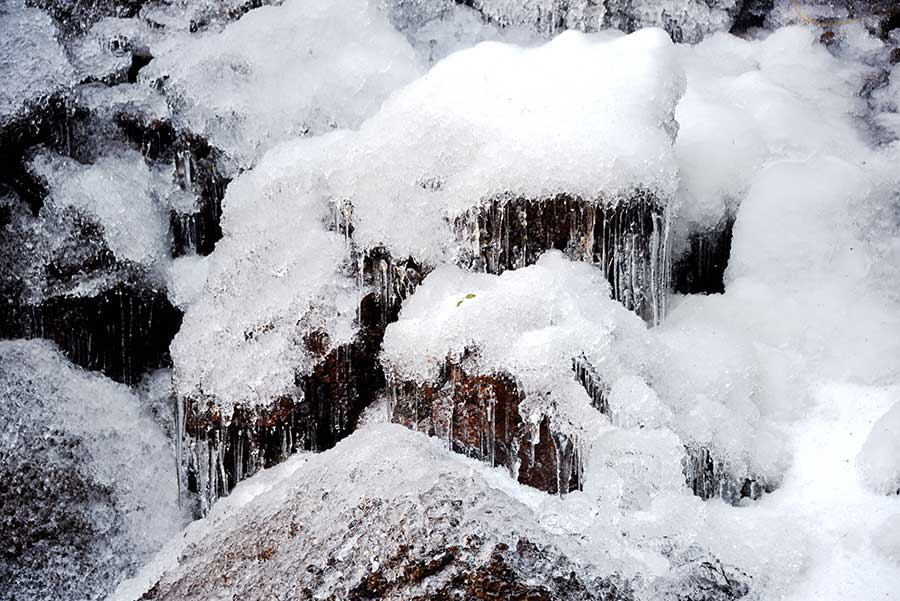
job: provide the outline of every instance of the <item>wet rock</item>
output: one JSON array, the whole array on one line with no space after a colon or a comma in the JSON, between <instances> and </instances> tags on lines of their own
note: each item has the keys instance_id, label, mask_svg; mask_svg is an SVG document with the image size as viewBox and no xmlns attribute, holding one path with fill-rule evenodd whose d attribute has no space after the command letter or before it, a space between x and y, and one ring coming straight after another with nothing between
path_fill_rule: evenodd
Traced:
<instances>
[{"instance_id":1,"label":"wet rock","mask_svg":"<svg viewBox=\"0 0 900 601\"><path fill-rule=\"evenodd\" d=\"M395 382L390 383L392 400L391 417L394 422L444 440L453 451L479 459L495 466L504 466L520 482L551 493L565 493L581 487L581 461L572 441L553 431L549 418L545 417L537 424L525 423L519 412L519 405L525 399L510 374L481 375L467 371L465 360L457 362L448 359L439 380L433 383Z\"/></svg>"},{"instance_id":2,"label":"wet rock","mask_svg":"<svg viewBox=\"0 0 900 601\"><path fill-rule=\"evenodd\" d=\"M667 246L666 240L668 228L664 208L652 194L638 191L632 198L600 204L563 194L540 200L513 197L498 197L462 216L457 224L459 231L467 232L473 255L466 261L467 267L495 274L533 264L547 249L561 250L572 258L597 264L603 271L611 287L613 297L651 323L658 323L664 314L668 283Z\"/></svg>"},{"instance_id":3,"label":"wet rock","mask_svg":"<svg viewBox=\"0 0 900 601\"><path fill-rule=\"evenodd\" d=\"M371 291L361 299L358 318L359 330L351 342L332 347L326 332L315 330L305 333L304 345L318 359L310 373L296 375L296 394L274 400L265 406L237 405L229 415L222 415L214 399L194 398L183 400L185 444L185 464L188 488L199 493L202 502L198 513L205 513L217 498L229 492L237 483L261 469L279 463L297 451L325 451L353 432L363 411L384 389L385 379L378 355L386 326L396 320L402 302L415 288L424 276L425 269L411 259L395 260L383 248L361 253L358 259L359 279Z\"/></svg>"},{"instance_id":4,"label":"wet rock","mask_svg":"<svg viewBox=\"0 0 900 601\"><path fill-rule=\"evenodd\" d=\"M171 305L164 292L152 289L140 284L122 283L93 296L64 295L47 298L38 304L9 306L0 322L0 338L46 338L56 342L73 363L88 369L100 371L112 379L129 384L136 384L147 371L170 365L168 346L180 326L182 313Z\"/></svg>"},{"instance_id":5,"label":"wet rock","mask_svg":"<svg viewBox=\"0 0 900 601\"><path fill-rule=\"evenodd\" d=\"M222 169L224 157L204 140L195 136L183 134L173 150L177 181L182 190L195 194L198 200L198 206L196 211L188 213L173 211L171 215L171 223L175 241L173 251L175 257L191 253L202 255L209 255L222 235L221 221L222 203L226 188L231 179Z\"/></svg>"},{"instance_id":6,"label":"wet rock","mask_svg":"<svg viewBox=\"0 0 900 601\"><path fill-rule=\"evenodd\" d=\"M706 294L723 293L725 289L724 277L731 251L731 242L734 218L725 218L712 228L691 233L688 237L686 251L673 261L672 285L675 292L682 294Z\"/></svg>"},{"instance_id":7,"label":"wet rock","mask_svg":"<svg viewBox=\"0 0 900 601\"><path fill-rule=\"evenodd\" d=\"M359 431L326 454L294 459L293 473L269 494L255 498L250 506L230 514L217 513L216 527L191 533L177 566L161 575L146 574L142 582L155 583L141 599L162 601L233 597L249 600L277 598L278 592L291 591L291 598L341 600L387 599L432 600L497 599L596 600L619 601L633 598L628 582L615 574L604 574L568 558L545 533L532 524L531 510L486 483L481 475L431 439L385 423L374 431Z\"/></svg>"}]
</instances>

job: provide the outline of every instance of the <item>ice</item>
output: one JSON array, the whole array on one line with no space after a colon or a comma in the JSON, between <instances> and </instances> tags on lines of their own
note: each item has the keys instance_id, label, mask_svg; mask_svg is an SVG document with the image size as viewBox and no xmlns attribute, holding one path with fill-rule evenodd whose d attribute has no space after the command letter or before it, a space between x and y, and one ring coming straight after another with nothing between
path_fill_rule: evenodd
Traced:
<instances>
[{"instance_id":1,"label":"ice","mask_svg":"<svg viewBox=\"0 0 900 601\"><path fill-rule=\"evenodd\" d=\"M472 352L478 372L485 375L508 373L515 378L525 396L520 409L526 423L538 424L544 415L550 416L554 429L588 441L608 427L608 420L592 407L590 397L574 377L572 361L581 356L611 381L630 372L616 350L644 334L642 321L609 298L609 288L600 270L587 264L569 261L557 251L550 251L531 267L506 272L499 276L467 272L449 265L433 271L404 306L399 319L386 330L381 359L390 378L422 382L435 381L447 357L461 358L466 351Z\"/></svg>"},{"instance_id":2,"label":"ice","mask_svg":"<svg viewBox=\"0 0 900 601\"><path fill-rule=\"evenodd\" d=\"M895 403L873 426L871 432L868 436L857 459L860 472L867 486L876 493L885 494L900 494L900 403Z\"/></svg>"},{"instance_id":3,"label":"ice","mask_svg":"<svg viewBox=\"0 0 900 601\"><path fill-rule=\"evenodd\" d=\"M52 19L44 12L36 8L28 7L18 0L3 0L0 4L0 80L3 84L0 88L0 126L5 126L11 120L22 115L27 108L40 102L51 94L74 84L75 71L57 40L57 31Z\"/></svg>"},{"instance_id":4,"label":"ice","mask_svg":"<svg viewBox=\"0 0 900 601\"><path fill-rule=\"evenodd\" d=\"M183 526L173 470L174 460L171 444L151 417L142 411L139 399L129 388L73 367L50 342L43 341L5 341L0 344L0 407L0 449L4 485L0 491L0 528L3 532L5 560L0 565L4 597L22 600L100 599L122 578L130 574Z\"/></svg>"},{"instance_id":5,"label":"ice","mask_svg":"<svg viewBox=\"0 0 900 601\"><path fill-rule=\"evenodd\" d=\"M95 220L102 227L104 240L116 258L152 267L170 257L170 239L166 195L174 193L174 189L161 173L151 169L137 151L124 150L115 156L104 156L91 165L83 165L71 159L46 153L38 155L31 163L32 171L47 181L50 193L45 203L44 211L63 211L70 207Z\"/></svg>"},{"instance_id":6,"label":"ice","mask_svg":"<svg viewBox=\"0 0 900 601\"><path fill-rule=\"evenodd\" d=\"M693 555L670 551L666 560L653 550L653 544L622 533L630 524L592 530L585 525L606 519L591 512L577 495L562 501L519 487L507 474L446 450L441 443L393 424L369 424L323 454L299 456L236 487L234 503L225 499L206 519L193 524L156 557L140 575L122 585L110 601L130 601L152 586L155 599L206 599L221 594L249 599L267 599L292 587L313 598L343 598L377 583L380 598L432 598L453 591L478 595L486 591L532 590L554 599L586 598L631 599L669 598L661 593L695 587L697 598L729 598L700 596L710 589L698 566L709 556L696 546ZM720 566L733 579L718 590L744 586L733 569ZM652 565L654 577L642 577Z\"/></svg>"},{"instance_id":7,"label":"ice","mask_svg":"<svg viewBox=\"0 0 900 601\"><path fill-rule=\"evenodd\" d=\"M196 35L169 35L150 49L156 58L140 74L141 81L151 83L160 79L171 104L177 107L176 120L179 126L204 137L244 167L252 166L265 150L287 137L321 133L338 127L355 127L378 107L395 88L405 84L420 74L414 51L399 33L392 29L384 16L366 0L314 1L288 0L282 5L257 8L220 31Z\"/></svg>"},{"instance_id":8,"label":"ice","mask_svg":"<svg viewBox=\"0 0 900 601\"><path fill-rule=\"evenodd\" d=\"M727 31L731 26L742 4L739 0L666 0L660 1L636 0L576 0L572 1L554 0L476 0L471 4L486 16L488 20L502 26L514 26L525 27L549 36L567 29L590 31L613 28L631 32L642 27L664 27L677 41L696 42L705 34L715 31Z\"/></svg>"},{"instance_id":9,"label":"ice","mask_svg":"<svg viewBox=\"0 0 900 601\"><path fill-rule=\"evenodd\" d=\"M75 66L82 75L97 81L123 81L132 63L132 53L146 53L150 34L138 19L107 17L95 23L88 32L73 43L71 52Z\"/></svg>"},{"instance_id":10,"label":"ice","mask_svg":"<svg viewBox=\"0 0 900 601\"><path fill-rule=\"evenodd\" d=\"M286 177L291 165L278 162L272 154L260 166L229 187L223 219L224 236L208 260L180 259L175 268L175 296L180 301L182 287L196 284L179 279L181 269L205 269L207 276L201 293L188 292L189 304L181 330L171 344L178 393L186 397L205 395L217 400L225 413L236 404L265 405L296 390L295 377L310 370L315 359L304 343L303 333L317 329L327 333L332 346L352 338L358 299L355 279L348 278L340 271L348 250L342 234L328 230L324 225L330 210L317 196L287 197L279 193L279 177Z\"/></svg>"},{"instance_id":11,"label":"ice","mask_svg":"<svg viewBox=\"0 0 900 601\"><path fill-rule=\"evenodd\" d=\"M168 276L168 295L175 305L182 309L186 309L201 296L208 276L210 259L199 255L187 255L177 258L172 262Z\"/></svg>"}]
</instances>

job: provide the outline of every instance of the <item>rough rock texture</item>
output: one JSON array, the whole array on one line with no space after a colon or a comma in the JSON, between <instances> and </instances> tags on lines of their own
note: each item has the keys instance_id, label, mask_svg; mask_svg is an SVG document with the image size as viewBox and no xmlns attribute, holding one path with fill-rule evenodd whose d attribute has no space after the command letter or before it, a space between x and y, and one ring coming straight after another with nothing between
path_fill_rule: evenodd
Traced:
<instances>
[{"instance_id":1,"label":"rough rock texture","mask_svg":"<svg viewBox=\"0 0 900 601\"><path fill-rule=\"evenodd\" d=\"M525 423L518 410L523 398L514 378L507 374L485 375L467 372L465 360L456 363L448 359L439 381L425 385L415 382L391 383L392 406L391 415L393 421L442 439L456 452L507 468L517 481L551 493L565 493L580 487L581 466L573 443L567 437L554 433L549 419L545 416L538 425Z\"/></svg>"},{"instance_id":2,"label":"rough rock texture","mask_svg":"<svg viewBox=\"0 0 900 601\"><path fill-rule=\"evenodd\" d=\"M295 458L262 477L270 478L250 500L218 504L206 521L196 523L166 549L161 562L152 564L119 591L114 599L177 600L236 598L251 600L288 599L458 601L475 599L564 601L656 599L667 601L731 601L749 594L748 577L697 547L667 553L669 569L653 578L631 577L618 569L583 560L581 553L602 553L603 542L560 534L558 528L544 529L533 507L514 494L526 492L500 473L448 451L440 442L389 424L367 425L325 453ZM631 573L635 560L622 558L620 563ZM244 487L236 497L250 495Z\"/></svg>"},{"instance_id":3,"label":"rough rock texture","mask_svg":"<svg viewBox=\"0 0 900 601\"><path fill-rule=\"evenodd\" d=\"M394 426L380 426L375 432L358 433L328 453L312 457L275 489L257 498L245 509L204 532L190 536L178 566L157 578L142 599L208 599L212 595L247 599L272 599L284 594L296 599L430 599L473 599L620 600L632 598L628 584L615 575L602 575L570 559L527 521L530 509L486 485L481 476L463 466L436 443ZM327 458L329 470L320 469Z\"/></svg>"},{"instance_id":4,"label":"rough rock texture","mask_svg":"<svg viewBox=\"0 0 900 601\"><path fill-rule=\"evenodd\" d=\"M563 251L571 257L599 264L611 286L613 297L651 323L657 323L663 316L668 283L667 240L668 226L664 209L652 195L637 191L635 197L599 204L566 195L540 200L517 198L496 198L462 217L458 225L471 239L474 255L469 261L470 268L496 274L533 264L546 250L555 249Z\"/></svg>"}]
</instances>

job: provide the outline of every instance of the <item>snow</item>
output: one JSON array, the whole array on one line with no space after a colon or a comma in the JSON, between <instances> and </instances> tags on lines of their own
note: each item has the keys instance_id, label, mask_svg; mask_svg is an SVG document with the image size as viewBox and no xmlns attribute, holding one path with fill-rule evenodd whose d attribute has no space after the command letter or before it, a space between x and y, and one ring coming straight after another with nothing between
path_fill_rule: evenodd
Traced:
<instances>
[{"instance_id":1,"label":"snow","mask_svg":"<svg viewBox=\"0 0 900 601\"><path fill-rule=\"evenodd\" d=\"M735 0L477 1L470 7L440 0L295 0L242 12L239 2L176 1L143 6L138 19L105 19L61 46L54 23L43 11L6 0L0 9L0 126L79 79L77 104L111 129L118 111L175 123L179 131L202 136L238 165L223 202L222 237L211 256L171 257L170 209L190 212L196 199L175 187L173 169L107 141L91 149L92 165L39 148L24 157L49 190L39 216L2 206L4 264L30 301L54 286L47 265L92 256L78 229L93 223L115 258L155 274L186 317L170 348L174 368L148 374L136 391L74 368L48 342L0 342L0 471L37 469L43 478L19 478L24 504L0 492L1 526L54 522L63 536L10 579L16 598L97 598L168 543L113 599L135 599L159 582L166 598L271 598L301 583L320 596L347 596L346 586L407 542L418 554L476 533L492 543L526 537L586 578L619 575L634 585L635 599L705 598L695 566L722 561L757 600L890 599L900 590L900 369L900 141L900 66L886 66L895 37L879 41L861 21L835 26L835 41L827 47L804 17L844 17L843 8L778 0L767 27L741 38L726 34L740 6ZM523 486L504 471L452 453L443 442L383 422L390 402L385 391L354 434L323 454L298 456L243 482L183 533L170 432L182 435L171 411L174 397L228 414L237 404L257 406L300 394L296 383L317 361L305 337L324 332L329 351L357 334L360 299L370 291L359 272L363 254L377 247L432 270L386 330L380 357L390 381L436 382L448 356L483 374L509 373L525 397L519 411L531 427L546 416L578 446L583 488L560 498ZM495 275L466 271L473 214L495 201L573 196L606 210L645 194L653 198L682 235L735 219L724 294L676 296L666 317L651 328L615 301L601 269L551 249L534 264ZM700 500L684 483L692 452L701 449L739 483L749 478L768 488L760 498ZM608 409L602 414L573 372L573 360L589 365L601 377ZM106 86L130 66L130 50L146 48L156 56L134 84ZM93 273L75 273L65 292L96 291ZM640 24L657 26L695 45L673 44L660 28L621 33ZM407 595L432 593L443 576L435 576ZM40 486L62 498L44 505Z\"/></svg>"},{"instance_id":2,"label":"snow","mask_svg":"<svg viewBox=\"0 0 900 601\"><path fill-rule=\"evenodd\" d=\"M174 290L176 302L188 304L182 327L171 346L178 393L187 397L205 395L216 400L226 415L235 404L264 405L281 396L291 396L295 391L295 376L311 371L315 359L304 344L303 333L317 329L326 332L333 346L352 338L358 300L356 282L341 273L347 250L343 236L322 226L329 210L316 198L286 198L263 187L263 196L257 198L258 185L279 169L264 163L229 187L223 219L224 236L209 259L180 259L174 268ZM247 200L253 219L234 220L230 204L239 201L242 189L248 189ZM179 276L183 270L191 270L197 278L201 270L207 275L201 293Z\"/></svg>"},{"instance_id":3,"label":"snow","mask_svg":"<svg viewBox=\"0 0 900 601\"><path fill-rule=\"evenodd\" d=\"M395 257L412 256L430 265L451 259L461 249L448 224L481 202L503 195L540 199L564 192L599 204L625 201L639 189L656 195L663 205L677 187L677 168L672 150L674 108L684 86L672 43L659 30L647 30L627 36L566 33L535 49L490 42L450 55L418 80L395 94L356 132L342 131L303 141L289 142L272 152L272 160L291 164L295 168L280 186L282 194L292 196L314 193L339 206L351 204L354 242L363 249L385 246ZM256 211L245 199L236 210L233 200L226 198L226 219L255 219L244 210Z\"/></svg>"},{"instance_id":4,"label":"snow","mask_svg":"<svg viewBox=\"0 0 900 601\"><path fill-rule=\"evenodd\" d=\"M733 214L758 172L771 162L790 159L802 160L817 155L852 156L866 150L863 137L852 117L861 115L865 107L857 95L868 68L854 61L842 61L832 55L818 42L816 32L808 27L793 26L781 29L760 40L746 40L725 34L711 35L695 46L679 46L679 55L687 76L687 91L675 111L680 127L676 145L681 181L681 219L707 227L713 225L726 213Z\"/></svg>"},{"instance_id":5,"label":"snow","mask_svg":"<svg viewBox=\"0 0 900 601\"><path fill-rule=\"evenodd\" d=\"M220 31L193 36L187 34L167 36L150 48L156 58L139 74L142 82L161 80L170 103L178 108L176 119L178 126L201 135L244 167L252 166L263 152L278 142L292 136L323 133L333 128L358 126L363 119L375 111L391 92L420 74L415 54L407 42L367 0L288 0L279 6L266 6L252 11Z\"/></svg>"},{"instance_id":6,"label":"snow","mask_svg":"<svg viewBox=\"0 0 900 601\"><path fill-rule=\"evenodd\" d=\"M18 0L3 0L0 4L0 80L3 84L0 88L0 125L5 125L11 120L22 115L25 110L51 94L74 84L75 71L58 42L56 28L51 18L41 10L27 6Z\"/></svg>"},{"instance_id":7,"label":"snow","mask_svg":"<svg viewBox=\"0 0 900 601\"><path fill-rule=\"evenodd\" d=\"M153 584L160 598L209 598L218 594L260 600L292 586L318 597L347 596L349 588L384 562L388 579L403 573L391 564L406 557L427 562L433 554L461 546L463 561L483 561L489 548L502 541L514 549L521 538L538 546L542 556L552 560L562 551L571 563L565 566L586 582L614 575L633 580L640 599L650 599L664 587L682 588L692 582L689 561L678 553L663 561L650 549L641 554L638 543L604 528L592 530L584 526L605 521L603 515L590 515L585 499L578 494L566 502L517 485L505 472L451 452L440 442L393 424L368 424L326 453L297 456L281 467L265 471L235 488L236 500L225 499L207 519L194 523L165 549L137 577L122 584L109 601L129 601ZM458 566L454 564L402 591L427 597L451 578ZM538 566L524 566L526 579L539 582L548 576L537 570ZM657 563L657 577L645 580L637 575L650 563ZM259 552L268 549L265 561L258 559ZM224 571L239 577L220 578ZM306 568L296 570L298 558Z\"/></svg>"},{"instance_id":8,"label":"snow","mask_svg":"<svg viewBox=\"0 0 900 601\"><path fill-rule=\"evenodd\" d=\"M130 574L185 524L178 503L172 446L152 418L142 412L138 396L125 386L73 367L50 342L42 341L0 341L0 405L4 421L0 422L0 446L5 484L20 488L22 496L0 494L0 513L4 529L14 527L3 539L16 550L0 568L6 593L17 599L68 598L97 599L109 591L122 576Z\"/></svg>"},{"instance_id":9,"label":"snow","mask_svg":"<svg viewBox=\"0 0 900 601\"><path fill-rule=\"evenodd\" d=\"M486 375L508 373L515 377L525 397L521 409L525 423L538 424L544 415L550 415L555 429L588 439L601 432L609 421L591 406L587 391L575 380L571 362L581 356L612 381L628 368L621 363L622 348L645 332L641 320L610 298L609 287L600 270L588 264L570 261L554 250L544 255L535 265L497 275L468 273L456 267L444 266L430 274L403 308L398 321L387 327L381 358L389 377L409 381L434 382L447 357L460 360L466 350L474 353L477 372Z\"/></svg>"}]
</instances>

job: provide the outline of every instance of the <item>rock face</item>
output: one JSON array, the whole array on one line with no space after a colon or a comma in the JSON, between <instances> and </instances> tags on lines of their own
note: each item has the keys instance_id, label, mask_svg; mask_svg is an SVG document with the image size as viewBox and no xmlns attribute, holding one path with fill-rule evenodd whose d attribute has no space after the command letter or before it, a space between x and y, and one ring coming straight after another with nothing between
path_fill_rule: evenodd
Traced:
<instances>
[{"instance_id":1,"label":"rock face","mask_svg":"<svg viewBox=\"0 0 900 601\"><path fill-rule=\"evenodd\" d=\"M201 397L182 399L185 460L189 488L201 494L200 512L204 514L216 499L229 491L239 482L262 468L273 466L297 451L322 451L330 448L353 431L362 412L384 389L385 379L378 355L386 326L396 320L402 302L422 279L425 269L411 259L396 261L382 248L360 254L357 263L360 281L371 291L361 298L358 310L358 331L349 343L332 346L325 331L312 331L305 334L305 347L316 359L310 373L296 374L296 393L278 399L266 406L236 405L229 416L222 416L216 402Z\"/></svg>"},{"instance_id":2,"label":"rock face","mask_svg":"<svg viewBox=\"0 0 900 601\"><path fill-rule=\"evenodd\" d=\"M545 417L537 424L526 424L519 413L519 405L524 399L513 378L508 374L482 375L467 373L465 361L455 363L448 359L438 382L423 385L415 382L391 383L392 407L392 420L412 429L445 440L453 451L482 460L493 466L504 466L520 482L551 493L565 493L580 487L581 465L573 442L563 435L553 433L549 418Z\"/></svg>"},{"instance_id":3,"label":"rock face","mask_svg":"<svg viewBox=\"0 0 900 601\"><path fill-rule=\"evenodd\" d=\"M473 240L474 256L469 263L471 268L495 274L533 264L547 250L555 249L563 251L572 258L597 264L603 271L610 284L614 298L652 324L658 322L664 314L668 282L667 222L664 208L652 195L636 191L635 197L603 204L591 203L581 198L565 195L539 200L520 198L497 198L461 218L460 225Z\"/></svg>"},{"instance_id":4,"label":"rock face","mask_svg":"<svg viewBox=\"0 0 900 601\"><path fill-rule=\"evenodd\" d=\"M55 341L74 363L88 369L100 371L112 379L135 385L146 372L169 365L168 346L181 324L181 313L171 305L163 292L123 283L93 296L55 296L35 305L18 306L4 314L0 335L9 338L46 338Z\"/></svg>"},{"instance_id":5,"label":"rock face","mask_svg":"<svg viewBox=\"0 0 900 601\"><path fill-rule=\"evenodd\" d=\"M192 534L180 564L168 574L140 576L144 582L153 583L142 599L207 599L212 594L263 600L288 591L296 599L486 599L609 600L632 599L628 584L615 575L600 575L566 558L544 534L527 524L528 508L493 489L434 441L395 426L378 426L373 431L358 433L326 454L311 457L271 491L255 499L250 506L222 520L215 513L216 527ZM337 458L336 468L320 469L325 459Z\"/></svg>"}]
</instances>

